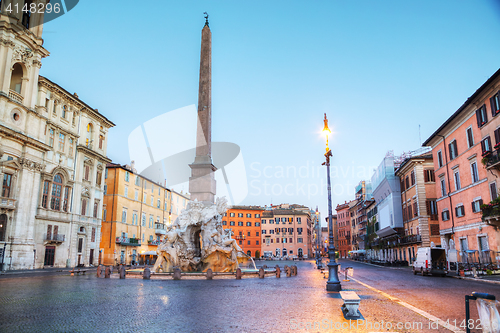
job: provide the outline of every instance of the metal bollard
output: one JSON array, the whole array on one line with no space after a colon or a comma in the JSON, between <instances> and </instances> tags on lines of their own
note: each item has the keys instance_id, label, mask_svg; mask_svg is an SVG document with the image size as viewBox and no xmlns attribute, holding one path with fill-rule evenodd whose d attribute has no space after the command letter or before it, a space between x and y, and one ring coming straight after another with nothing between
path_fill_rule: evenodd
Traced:
<instances>
[{"instance_id":1,"label":"metal bollard","mask_svg":"<svg viewBox=\"0 0 500 333\"><path fill-rule=\"evenodd\" d=\"M489 300L494 300L496 299L494 295L485 293L473 292L472 291L472 295L465 295L465 309L466 315L465 322L468 323L470 318L469 300L476 300L479 298ZM466 333L470 333L470 329L468 324L467 326Z\"/></svg>"}]
</instances>

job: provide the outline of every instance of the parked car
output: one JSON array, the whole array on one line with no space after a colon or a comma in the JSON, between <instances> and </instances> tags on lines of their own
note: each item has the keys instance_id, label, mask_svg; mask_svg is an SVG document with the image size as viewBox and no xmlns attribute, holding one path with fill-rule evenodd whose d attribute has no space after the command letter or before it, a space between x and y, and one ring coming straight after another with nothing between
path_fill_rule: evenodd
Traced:
<instances>
[{"instance_id":1,"label":"parked car","mask_svg":"<svg viewBox=\"0 0 500 333\"><path fill-rule=\"evenodd\" d=\"M423 276L428 274L437 275L444 277L448 273L447 266L448 268L447 262L446 253L445 249L440 248L422 247L418 249L416 259L413 264L413 274L420 272Z\"/></svg>"}]
</instances>

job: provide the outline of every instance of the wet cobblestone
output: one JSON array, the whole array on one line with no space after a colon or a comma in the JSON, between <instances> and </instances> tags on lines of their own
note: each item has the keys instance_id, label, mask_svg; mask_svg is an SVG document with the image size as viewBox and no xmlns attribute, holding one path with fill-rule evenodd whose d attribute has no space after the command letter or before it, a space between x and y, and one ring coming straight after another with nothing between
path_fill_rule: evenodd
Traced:
<instances>
[{"instance_id":1,"label":"wet cobblestone","mask_svg":"<svg viewBox=\"0 0 500 333\"><path fill-rule=\"evenodd\" d=\"M327 319L336 322L344 321L340 309L342 302L337 293L327 293L325 289L326 281L321 273L314 268L313 262L298 262L298 275L294 277L273 277L245 279L185 280L97 279L95 275L83 276L58 276L0 279L0 332L136 332L141 331L156 332L293 332L290 320L301 323L320 321ZM378 320L391 318L395 320L417 320L419 316L351 281L342 284L345 290L356 290L363 300L360 309L367 320ZM297 332L332 332L337 330L301 329ZM356 332L368 332L359 328ZM287 263L280 262L280 266Z\"/></svg>"}]
</instances>

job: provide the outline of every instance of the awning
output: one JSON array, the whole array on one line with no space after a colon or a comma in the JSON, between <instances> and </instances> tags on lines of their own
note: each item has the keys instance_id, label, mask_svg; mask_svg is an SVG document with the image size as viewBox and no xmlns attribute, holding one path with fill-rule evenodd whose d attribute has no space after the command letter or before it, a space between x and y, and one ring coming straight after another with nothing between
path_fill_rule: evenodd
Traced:
<instances>
[{"instance_id":1,"label":"awning","mask_svg":"<svg viewBox=\"0 0 500 333\"><path fill-rule=\"evenodd\" d=\"M148 255L152 255L157 256L157 252L155 251L148 251L146 252L138 254L142 256Z\"/></svg>"},{"instance_id":2,"label":"awning","mask_svg":"<svg viewBox=\"0 0 500 333\"><path fill-rule=\"evenodd\" d=\"M397 231L391 227L387 227L377 231L376 230L376 234L381 238L393 235L393 234L397 234Z\"/></svg>"}]
</instances>

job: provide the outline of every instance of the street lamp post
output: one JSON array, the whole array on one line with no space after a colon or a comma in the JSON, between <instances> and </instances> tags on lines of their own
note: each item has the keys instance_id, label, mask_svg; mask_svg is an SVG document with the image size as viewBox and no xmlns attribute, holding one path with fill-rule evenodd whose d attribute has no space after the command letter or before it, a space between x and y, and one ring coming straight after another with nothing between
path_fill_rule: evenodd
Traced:
<instances>
[{"instance_id":1,"label":"street lamp post","mask_svg":"<svg viewBox=\"0 0 500 333\"><path fill-rule=\"evenodd\" d=\"M322 267L321 250L321 228L320 224L318 208L316 208L316 220L317 228L316 247L316 259L317 269L321 269L323 266Z\"/></svg>"},{"instance_id":2,"label":"street lamp post","mask_svg":"<svg viewBox=\"0 0 500 333\"><path fill-rule=\"evenodd\" d=\"M326 287L327 291L341 291L341 285L338 276L338 265L335 259L335 248L333 238L333 227L332 214L331 193L330 170L330 158L332 155L332 153L328 146L328 134L332 132L330 130L328 127L328 121L325 113L324 123L324 127L323 131L326 135L326 152L324 156L326 157L326 162L322 164L327 166L327 178L328 200L328 211L329 233L329 248L328 246L329 261L327 265L329 270L329 276Z\"/></svg>"}]
</instances>

